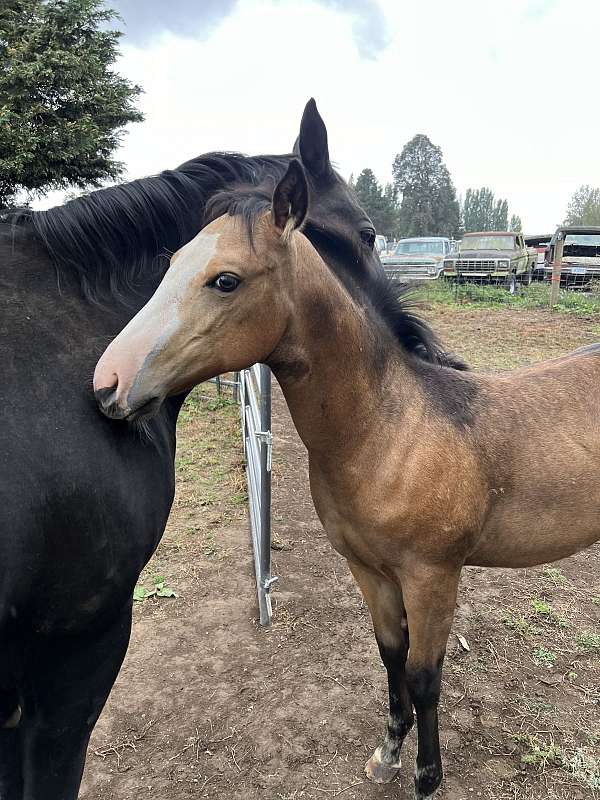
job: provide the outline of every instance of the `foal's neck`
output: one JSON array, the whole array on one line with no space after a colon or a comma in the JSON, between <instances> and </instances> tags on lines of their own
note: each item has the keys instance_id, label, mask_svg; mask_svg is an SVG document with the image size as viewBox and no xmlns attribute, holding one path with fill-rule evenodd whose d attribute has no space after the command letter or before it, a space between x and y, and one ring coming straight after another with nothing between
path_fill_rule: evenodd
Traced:
<instances>
[{"instance_id":1,"label":"foal's neck","mask_svg":"<svg viewBox=\"0 0 600 800\"><path fill-rule=\"evenodd\" d=\"M336 461L351 459L366 443L392 413L397 423L408 399L417 390L415 377L393 336L383 324L378 325L370 315L374 315L355 301L305 238L297 234L297 266L293 278L293 314L288 330L269 361L285 397L296 427L312 458L334 457Z\"/></svg>"}]
</instances>

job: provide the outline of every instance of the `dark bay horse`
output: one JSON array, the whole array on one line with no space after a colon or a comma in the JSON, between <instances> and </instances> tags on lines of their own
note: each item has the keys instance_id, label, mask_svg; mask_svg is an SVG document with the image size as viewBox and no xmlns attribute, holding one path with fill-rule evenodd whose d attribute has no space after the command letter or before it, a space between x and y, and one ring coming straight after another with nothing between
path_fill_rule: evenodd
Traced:
<instances>
[{"instance_id":1,"label":"dark bay horse","mask_svg":"<svg viewBox=\"0 0 600 800\"><path fill-rule=\"evenodd\" d=\"M91 194L49 211L7 215L0 224L0 447L0 800L74 800L78 792L88 739L120 668L129 640L133 586L162 535L174 496L175 423L184 394L169 398L143 430L114 423L99 413L91 387L94 366L107 344L151 297L169 264L164 252L171 254L196 235L205 222L206 203L216 192L283 176L292 156L249 157L220 153L197 158L172 171ZM361 282L381 267L372 252L375 231L345 183L330 166L326 129L312 100L305 109L295 150L309 175L312 203L305 231L328 263L353 252L352 268Z\"/></svg>"},{"instance_id":2,"label":"dark bay horse","mask_svg":"<svg viewBox=\"0 0 600 800\"><path fill-rule=\"evenodd\" d=\"M155 295L106 350L96 368L94 380L98 402L105 414L116 420L152 415L168 397L223 371L266 360L280 383L298 431L308 450L311 492L317 511L334 548L345 556L369 606L380 652L388 673L390 710L385 740L366 764L367 775L377 782L391 781L400 767L400 748L417 715L418 749L415 785L418 800L432 796L442 778L437 712L443 659L453 616L461 570L464 564L521 567L559 559L589 546L600 537L600 423L600 345L508 374L483 375L445 367L433 333L408 310L387 281L374 273L369 283L358 284L350 271L331 270L301 231L309 207L306 174L298 161L293 161L271 195L256 191L221 193L210 204L215 220L173 257L171 267ZM528 416L521 410L543 404L545 415ZM535 469L546 475L543 487L529 480Z\"/></svg>"}]
</instances>

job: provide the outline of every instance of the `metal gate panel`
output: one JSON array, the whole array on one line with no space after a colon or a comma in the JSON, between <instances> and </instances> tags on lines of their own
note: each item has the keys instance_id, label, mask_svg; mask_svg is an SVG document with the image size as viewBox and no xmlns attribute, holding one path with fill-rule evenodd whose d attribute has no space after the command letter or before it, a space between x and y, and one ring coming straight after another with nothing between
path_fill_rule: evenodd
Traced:
<instances>
[{"instance_id":1,"label":"metal gate panel","mask_svg":"<svg viewBox=\"0 0 600 800\"><path fill-rule=\"evenodd\" d=\"M272 584L278 579L271 576L271 462L272 444L271 421L271 374L269 368L264 365L256 365L240 373L240 406L249 501L249 510L260 618L260 624L266 625L270 624L272 613L270 592Z\"/></svg>"}]
</instances>

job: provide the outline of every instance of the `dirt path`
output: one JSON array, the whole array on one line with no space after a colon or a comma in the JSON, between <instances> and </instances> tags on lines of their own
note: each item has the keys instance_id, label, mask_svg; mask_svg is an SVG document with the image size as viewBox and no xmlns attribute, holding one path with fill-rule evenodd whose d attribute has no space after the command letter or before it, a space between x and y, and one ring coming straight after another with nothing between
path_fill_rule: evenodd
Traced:
<instances>
[{"instance_id":1,"label":"dirt path","mask_svg":"<svg viewBox=\"0 0 600 800\"><path fill-rule=\"evenodd\" d=\"M274 625L268 630L258 628L235 406L204 402L194 396L181 419L178 456L178 494L168 531L143 580L147 587L158 572L179 595L178 599L149 599L137 604L132 644L124 667L92 740L82 800L131 800L143 797L284 800L412 798L414 735L406 743L402 781L387 787L375 787L363 779L362 767L384 728L386 687L368 615L343 561L333 553L314 514L308 493L306 456L280 397L275 396L274 529L282 549L274 553L274 573L281 578L274 595ZM517 571L465 569L445 671L440 730L447 776L439 800L464 800L475 797L522 800L581 800L600 797L599 637L600 633L599 547L550 568ZM517 312L491 327L485 312L429 311L448 343L479 365L504 367L534 359L539 348L552 355L598 338L598 323ZM501 357L490 331L502 331ZM465 651L454 634L464 636L471 650Z\"/></svg>"}]
</instances>

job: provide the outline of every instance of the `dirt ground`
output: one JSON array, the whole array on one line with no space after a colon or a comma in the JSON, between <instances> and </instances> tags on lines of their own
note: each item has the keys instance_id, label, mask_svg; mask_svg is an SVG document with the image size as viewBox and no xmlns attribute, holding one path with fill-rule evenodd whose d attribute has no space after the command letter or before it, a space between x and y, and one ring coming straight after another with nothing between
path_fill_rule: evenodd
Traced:
<instances>
[{"instance_id":1,"label":"dirt ground","mask_svg":"<svg viewBox=\"0 0 600 800\"><path fill-rule=\"evenodd\" d=\"M334 554L313 511L308 491L306 456L279 394L274 396L274 529L279 549L273 552L273 573L280 578L273 595L275 620L269 629L258 628L237 407L201 397L196 391L182 413L179 433L177 498L165 538L140 582L149 590L162 577L178 598L149 597L136 603L133 636L127 659L90 744L82 800L137 800L141 797L284 800L413 798L414 733L406 740L401 780L382 788L367 783L362 765L380 740L385 724L386 683L367 612L343 560ZM465 568L444 674L440 727L446 778L437 796L442 800L466 800L476 797L507 800L581 800L600 797L600 547L549 567L515 571ZM447 343L477 367L508 368L558 354L600 338L600 322L538 312L436 307L426 313Z\"/></svg>"}]
</instances>

